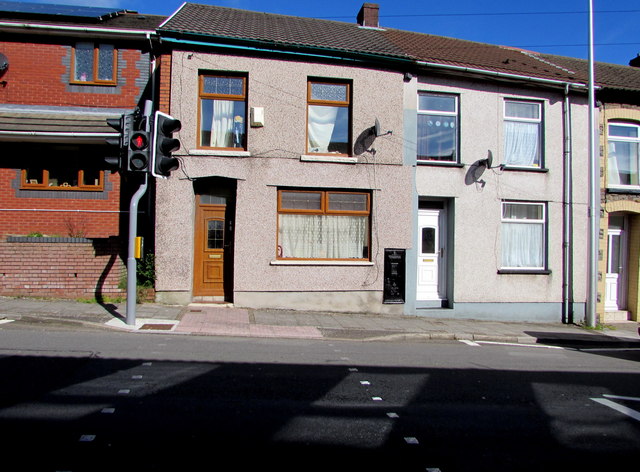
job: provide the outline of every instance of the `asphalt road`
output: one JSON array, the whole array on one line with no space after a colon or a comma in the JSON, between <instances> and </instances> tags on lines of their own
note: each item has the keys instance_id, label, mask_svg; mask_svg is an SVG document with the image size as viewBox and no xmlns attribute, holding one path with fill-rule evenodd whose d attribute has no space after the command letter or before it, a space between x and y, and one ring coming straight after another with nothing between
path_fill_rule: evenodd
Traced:
<instances>
[{"instance_id":1,"label":"asphalt road","mask_svg":"<svg viewBox=\"0 0 640 472\"><path fill-rule=\"evenodd\" d=\"M0 440L3 464L16 464L2 470L83 471L255 470L302 471L470 471L637 470L640 454L640 350L576 349L462 342L394 343L265 340L131 333L26 329L0 326Z\"/></svg>"}]
</instances>

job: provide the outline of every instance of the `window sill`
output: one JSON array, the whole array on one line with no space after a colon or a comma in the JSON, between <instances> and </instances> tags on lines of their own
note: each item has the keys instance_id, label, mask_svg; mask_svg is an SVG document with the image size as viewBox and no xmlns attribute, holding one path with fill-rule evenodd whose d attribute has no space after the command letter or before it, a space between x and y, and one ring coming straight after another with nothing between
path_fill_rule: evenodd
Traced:
<instances>
[{"instance_id":1,"label":"window sill","mask_svg":"<svg viewBox=\"0 0 640 472\"><path fill-rule=\"evenodd\" d=\"M523 275L521 274L530 275L550 275L552 270L544 269L499 269L496 273L503 275Z\"/></svg>"},{"instance_id":2,"label":"window sill","mask_svg":"<svg viewBox=\"0 0 640 472\"><path fill-rule=\"evenodd\" d=\"M270 262L270 265L275 266L372 266L375 264L370 261L358 261L336 260L274 260Z\"/></svg>"},{"instance_id":3,"label":"window sill","mask_svg":"<svg viewBox=\"0 0 640 472\"><path fill-rule=\"evenodd\" d=\"M544 173L548 173L549 169L547 168L533 167L525 167L513 166L503 165L503 170L508 171L521 171L525 172Z\"/></svg>"},{"instance_id":4,"label":"window sill","mask_svg":"<svg viewBox=\"0 0 640 472\"><path fill-rule=\"evenodd\" d=\"M201 149L192 149L188 151L188 155L199 156L205 156L209 157L213 156L224 157L250 157L250 151L240 150L237 151L231 150Z\"/></svg>"},{"instance_id":5,"label":"window sill","mask_svg":"<svg viewBox=\"0 0 640 472\"><path fill-rule=\"evenodd\" d=\"M640 194L640 188L638 187L608 187L606 190L607 193L630 194Z\"/></svg>"},{"instance_id":6,"label":"window sill","mask_svg":"<svg viewBox=\"0 0 640 472\"><path fill-rule=\"evenodd\" d=\"M113 87L117 86L117 81L100 82L88 81L70 81L69 83L70 85L91 86L102 86Z\"/></svg>"},{"instance_id":7,"label":"window sill","mask_svg":"<svg viewBox=\"0 0 640 472\"><path fill-rule=\"evenodd\" d=\"M25 185L20 187L20 190L28 190L51 191L63 191L86 192L102 192L103 188L94 187L92 188L83 188L72 186L65 187L63 186L31 186Z\"/></svg>"},{"instance_id":8,"label":"window sill","mask_svg":"<svg viewBox=\"0 0 640 472\"><path fill-rule=\"evenodd\" d=\"M320 155L301 155L300 158L301 161L316 162L342 163L347 163L356 164L358 161L357 157L342 156Z\"/></svg>"},{"instance_id":9,"label":"window sill","mask_svg":"<svg viewBox=\"0 0 640 472\"><path fill-rule=\"evenodd\" d=\"M460 168L464 167L464 164L457 162L440 161L432 160L422 160L418 159L417 162L418 165L432 166L445 167L449 167Z\"/></svg>"}]
</instances>

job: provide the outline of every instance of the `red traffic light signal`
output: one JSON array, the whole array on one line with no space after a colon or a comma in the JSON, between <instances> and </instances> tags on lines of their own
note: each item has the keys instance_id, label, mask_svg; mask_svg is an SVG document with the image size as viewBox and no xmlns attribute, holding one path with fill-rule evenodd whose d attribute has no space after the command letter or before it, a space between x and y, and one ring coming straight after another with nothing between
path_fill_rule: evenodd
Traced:
<instances>
[{"instance_id":1,"label":"red traffic light signal","mask_svg":"<svg viewBox=\"0 0 640 472\"><path fill-rule=\"evenodd\" d=\"M149 145L149 134L145 131L134 131L131 136L129 144L128 164L129 162L128 170L133 171L145 171L148 169L150 152Z\"/></svg>"},{"instance_id":2,"label":"red traffic light signal","mask_svg":"<svg viewBox=\"0 0 640 472\"><path fill-rule=\"evenodd\" d=\"M133 150L145 150L148 146L148 138L146 133L138 132L133 134L132 139L131 137L130 145Z\"/></svg>"}]
</instances>

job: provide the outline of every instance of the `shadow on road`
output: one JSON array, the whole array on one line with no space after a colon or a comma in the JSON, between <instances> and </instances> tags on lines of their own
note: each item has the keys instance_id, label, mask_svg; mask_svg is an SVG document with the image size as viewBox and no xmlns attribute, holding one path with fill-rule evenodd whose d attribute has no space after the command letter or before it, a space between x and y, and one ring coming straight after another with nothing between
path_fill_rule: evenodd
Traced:
<instances>
[{"instance_id":1,"label":"shadow on road","mask_svg":"<svg viewBox=\"0 0 640 472\"><path fill-rule=\"evenodd\" d=\"M393 368L363 366L186 362L133 359L112 359L13 355L0 357L3 386L0 392L0 439L5 463L19 462L19 470L127 471L258 470L297 471L420 471L437 467L443 472L464 471L635 470L640 453L640 432L637 421L617 415L589 400L595 382L592 372L554 372L475 369ZM637 396L638 374L599 373L596 384L603 391ZM575 397L564 396L568 392L581 392Z\"/></svg>"}]
</instances>

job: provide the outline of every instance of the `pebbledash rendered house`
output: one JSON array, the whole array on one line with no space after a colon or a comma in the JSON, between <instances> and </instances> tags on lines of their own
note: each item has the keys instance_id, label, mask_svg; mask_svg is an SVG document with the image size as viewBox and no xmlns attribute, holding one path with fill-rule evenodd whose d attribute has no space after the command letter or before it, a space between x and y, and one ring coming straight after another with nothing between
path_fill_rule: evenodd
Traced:
<instances>
[{"instance_id":1,"label":"pebbledash rendered house","mask_svg":"<svg viewBox=\"0 0 640 472\"><path fill-rule=\"evenodd\" d=\"M115 151L106 144L106 138L120 135L105 122L152 99L153 46L156 28L164 18L108 8L54 5L2 1L0 5L0 140L3 149L0 159L0 295L98 299L122 296L129 198L138 186L136 176L124 177L109 170L104 159ZM143 212L141 218L151 221L150 212Z\"/></svg>"},{"instance_id":2,"label":"pebbledash rendered house","mask_svg":"<svg viewBox=\"0 0 640 472\"><path fill-rule=\"evenodd\" d=\"M587 294L588 224L588 121L586 61L573 61L571 67L539 53L386 28L378 23L378 5L365 3L353 24L185 3L157 29L161 40L159 109L182 121L179 171L156 183L156 298L166 303L228 302L240 307L314 310L509 320L564 321L583 318ZM619 66L622 74L633 68Z\"/></svg>"}]
</instances>

